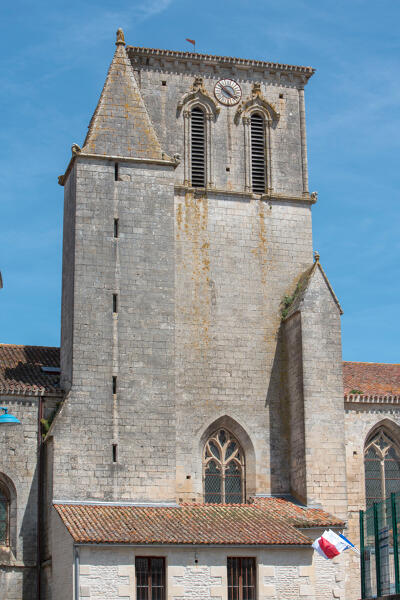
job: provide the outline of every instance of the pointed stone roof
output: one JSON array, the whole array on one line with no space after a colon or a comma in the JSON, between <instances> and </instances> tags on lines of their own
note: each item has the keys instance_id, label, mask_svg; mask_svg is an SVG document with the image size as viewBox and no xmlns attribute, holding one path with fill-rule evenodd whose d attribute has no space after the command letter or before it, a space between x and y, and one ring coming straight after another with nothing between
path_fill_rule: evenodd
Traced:
<instances>
[{"instance_id":1,"label":"pointed stone roof","mask_svg":"<svg viewBox=\"0 0 400 600\"><path fill-rule=\"evenodd\" d=\"M343 311L337 297L334 292L326 274L319 261L319 254L315 252L315 261L312 266L307 269L300 277L295 291L283 317L285 320L291 316L301 308L301 304L304 298L310 282L317 269L319 270L327 286L340 313L343 314Z\"/></svg>"},{"instance_id":2,"label":"pointed stone roof","mask_svg":"<svg viewBox=\"0 0 400 600\"><path fill-rule=\"evenodd\" d=\"M160 160L164 158L158 138L151 122L134 76L132 66L125 49L125 43L122 30L118 30L117 35L116 50L97 106L89 126L89 130L82 149L82 153Z\"/></svg>"}]
</instances>

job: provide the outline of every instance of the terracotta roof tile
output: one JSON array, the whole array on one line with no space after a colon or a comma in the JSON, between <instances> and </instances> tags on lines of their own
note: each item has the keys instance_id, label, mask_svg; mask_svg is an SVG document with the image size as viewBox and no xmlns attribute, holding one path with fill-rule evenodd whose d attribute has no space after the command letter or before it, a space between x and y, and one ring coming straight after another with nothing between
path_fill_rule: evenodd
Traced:
<instances>
[{"instance_id":1,"label":"terracotta roof tile","mask_svg":"<svg viewBox=\"0 0 400 600\"><path fill-rule=\"evenodd\" d=\"M59 352L59 348L53 347L32 346L0 344L0 393L6 394L27 395L60 394L62 393L59 387L59 373L46 373L42 371L41 366L48 366L59 367L60 363Z\"/></svg>"},{"instance_id":2,"label":"terracotta roof tile","mask_svg":"<svg viewBox=\"0 0 400 600\"><path fill-rule=\"evenodd\" d=\"M344 522L336 517L318 508L308 508L282 498L274 497L267 497L263 498L255 498L254 503L267 512L275 518L282 518L295 527L307 528L312 527L344 527Z\"/></svg>"},{"instance_id":3,"label":"terracotta roof tile","mask_svg":"<svg viewBox=\"0 0 400 600\"><path fill-rule=\"evenodd\" d=\"M312 540L295 528L303 525L295 525L296 517L288 516L292 509L282 507L287 500L283 500L274 507L274 503L257 502L252 504L228 505L183 504L175 507L105 505L54 504L55 508L75 542L85 543L173 544L252 545L310 545ZM310 517L312 510L308 509L306 522L313 521L314 526L343 525L343 523L321 511L323 517L321 523L319 516Z\"/></svg>"},{"instance_id":4,"label":"terracotta roof tile","mask_svg":"<svg viewBox=\"0 0 400 600\"><path fill-rule=\"evenodd\" d=\"M400 364L377 363L349 362L345 361L343 365L344 392L346 396L350 394L367 396L380 395L391 395L396 396L400 395Z\"/></svg>"}]
</instances>

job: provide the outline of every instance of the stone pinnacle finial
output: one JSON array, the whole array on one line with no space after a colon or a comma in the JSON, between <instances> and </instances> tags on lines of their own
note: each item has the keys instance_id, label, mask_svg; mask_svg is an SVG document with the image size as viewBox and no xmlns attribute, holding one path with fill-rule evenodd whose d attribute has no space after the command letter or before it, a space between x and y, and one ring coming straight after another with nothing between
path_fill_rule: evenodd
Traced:
<instances>
[{"instance_id":1,"label":"stone pinnacle finial","mask_svg":"<svg viewBox=\"0 0 400 600\"><path fill-rule=\"evenodd\" d=\"M319 262L320 256L318 251L315 251L314 254L314 258L315 262Z\"/></svg>"},{"instance_id":2,"label":"stone pinnacle finial","mask_svg":"<svg viewBox=\"0 0 400 600\"><path fill-rule=\"evenodd\" d=\"M123 32L122 28L118 28L116 35L116 45L123 45L125 46L124 32Z\"/></svg>"}]
</instances>

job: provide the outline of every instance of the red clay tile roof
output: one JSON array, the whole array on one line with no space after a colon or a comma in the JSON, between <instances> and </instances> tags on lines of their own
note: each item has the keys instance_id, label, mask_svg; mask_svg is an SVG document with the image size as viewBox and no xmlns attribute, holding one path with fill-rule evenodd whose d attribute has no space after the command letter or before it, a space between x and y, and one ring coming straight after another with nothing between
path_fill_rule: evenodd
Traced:
<instances>
[{"instance_id":1,"label":"red clay tile roof","mask_svg":"<svg viewBox=\"0 0 400 600\"><path fill-rule=\"evenodd\" d=\"M266 497L264 498L255 498L253 503L264 510L274 518L282 518L295 527L305 528L316 527L344 527L344 522L336 517L318 508L309 508L301 506L284 498L274 497Z\"/></svg>"},{"instance_id":2,"label":"red clay tile roof","mask_svg":"<svg viewBox=\"0 0 400 600\"><path fill-rule=\"evenodd\" d=\"M352 394L357 395L369 396L380 395L389 395L396 396L400 395L400 364L375 363L353 362L343 362L343 369L344 391L345 396Z\"/></svg>"},{"instance_id":3,"label":"red clay tile roof","mask_svg":"<svg viewBox=\"0 0 400 600\"><path fill-rule=\"evenodd\" d=\"M311 540L305 534L297 530L294 524L296 518L288 517L281 505L289 501L281 500L278 510L274 511L271 504L264 508L264 502L251 504L231 505L184 504L174 507L102 505L54 504L55 508L75 542L84 543L170 544L253 545L311 545ZM314 526L332 524L344 525L335 518L324 513L323 523L315 514ZM312 508L306 511L308 523Z\"/></svg>"},{"instance_id":4,"label":"red clay tile roof","mask_svg":"<svg viewBox=\"0 0 400 600\"><path fill-rule=\"evenodd\" d=\"M27 395L60 394L62 393L59 387L59 374L55 373L46 373L42 371L41 366L52 366L59 367L60 363L59 352L59 348L53 347L32 346L0 344L0 393L6 394Z\"/></svg>"}]
</instances>

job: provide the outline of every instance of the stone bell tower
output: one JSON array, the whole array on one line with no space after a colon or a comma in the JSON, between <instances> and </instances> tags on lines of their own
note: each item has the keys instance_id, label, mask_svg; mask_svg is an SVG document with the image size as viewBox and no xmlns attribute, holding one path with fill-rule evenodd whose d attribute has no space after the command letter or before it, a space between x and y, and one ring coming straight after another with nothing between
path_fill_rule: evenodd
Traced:
<instances>
[{"instance_id":1,"label":"stone bell tower","mask_svg":"<svg viewBox=\"0 0 400 600\"><path fill-rule=\"evenodd\" d=\"M65 189L61 379L68 396L54 429L54 498L124 501L203 501L202 454L206 438L220 425L230 430L242 445L246 460L245 500L254 495L293 494L303 501L322 502L327 510L344 507L344 448L340 420L339 385L341 373L339 309L324 273L312 258L311 207L315 200L308 190L304 100L304 86L313 73L311 68L260 61L127 46L119 29L115 53L83 147L74 145L72 159L60 182ZM333 468L336 489L322 494L321 473ZM322 435L331 450L322 457L312 449ZM282 314L283 297L292 297L291 314ZM66 477L61 466L67 461L71 470ZM323 405L324 419L317 417Z\"/></svg>"}]
</instances>

